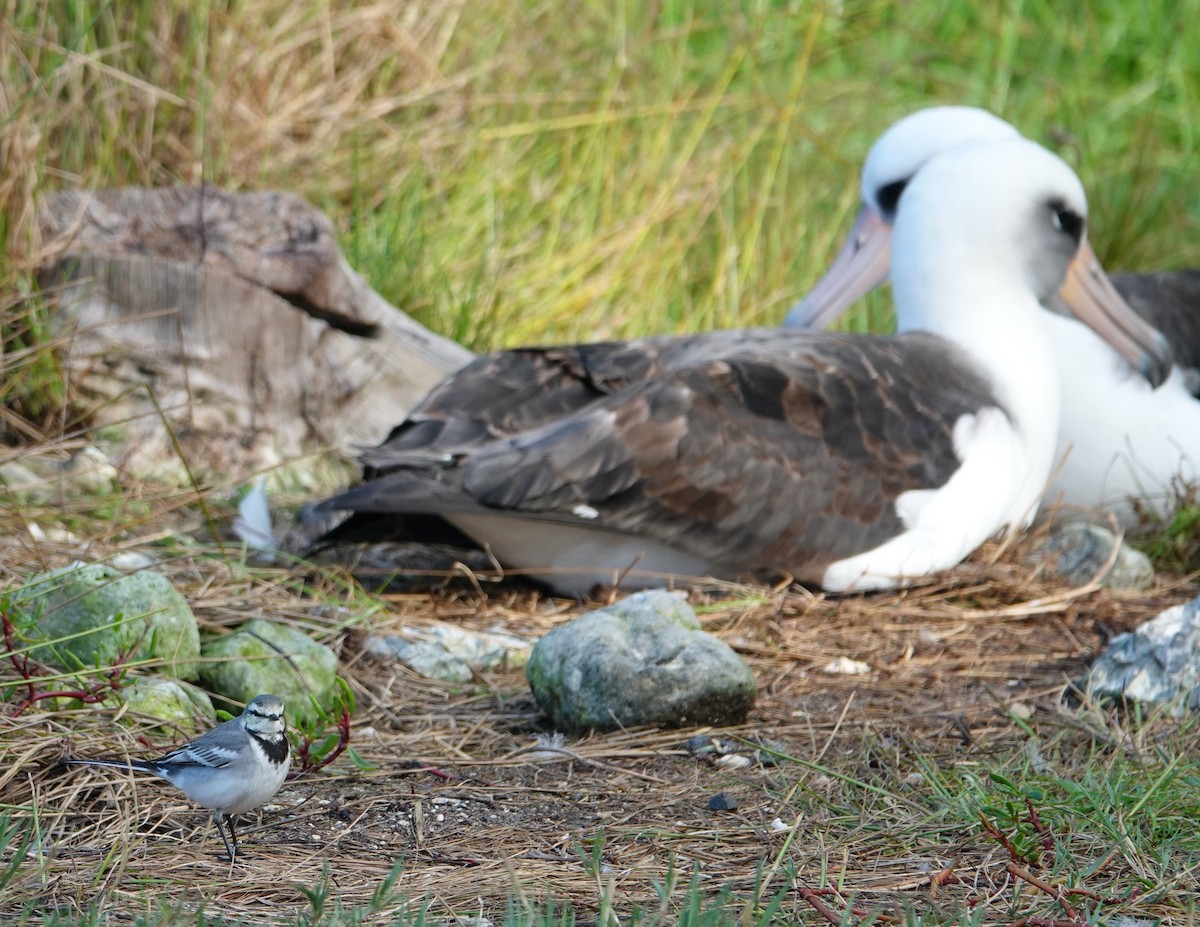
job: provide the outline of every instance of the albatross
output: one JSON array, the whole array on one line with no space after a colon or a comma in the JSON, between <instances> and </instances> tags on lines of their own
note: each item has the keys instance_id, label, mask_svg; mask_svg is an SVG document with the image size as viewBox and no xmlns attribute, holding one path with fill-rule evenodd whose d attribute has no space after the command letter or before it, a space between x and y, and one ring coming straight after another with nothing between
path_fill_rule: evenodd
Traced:
<instances>
[{"instance_id":1,"label":"albatross","mask_svg":"<svg viewBox=\"0 0 1200 927\"><path fill-rule=\"evenodd\" d=\"M350 512L355 537L470 538L507 568L525 571L563 594L584 594L600 582L644 587L690 576L786 576L834 591L886 588L953 565L1004 526L1024 526L1033 516L1053 462L1058 423L1058 377L1042 301L1059 290L1073 261L1087 260L1086 201L1080 181L1063 161L1030 141L1014 138L992 146L962 146L928 161L904 189L892 236L894 294L899 332L883 336L757 329L493 353L445 379L380 446L364 454L364 482L319 507ZM1143 325L1113 290L1068 289L1067 303L1153 384L1165 378L1170 359L1160 335Z\"/></svg>"},{"instance_id":2,"label":"albatross","mask_svg":"<svg viewBox=\"0 0 1200 927\"><path fill-rule=\"evenodd\" d=\"M1200 271L1180 271L1146 275L1117 275L1112 282L1146 320L1166 333L1177 363L1166 382L1156 390L1095 332L1064 313L1057 295L1047 300L1049 329L1061 386L1062 402L1054 472L1046 488L1045 502L1058 506L1059 514L1072 517L1082 513L1113 513L1126 529L1137 524L1137 508L1166 511L1180 479L1194 482L1200 474L1200 401L1196 397L1200 359ZM930 160L959 146L1002 143L1020 136L1015 127L986 111L970 107L946 106L923 109L898 121L879 138L866 157L861 178L862 205L846 242L824 277L786 316L785 327L820 328L830 324L859 298L888 276L891 231L903 190ZM1090 250L1075 263L1070 285L1108 287L1102 267Z\"/></svg>"}]
</instances>

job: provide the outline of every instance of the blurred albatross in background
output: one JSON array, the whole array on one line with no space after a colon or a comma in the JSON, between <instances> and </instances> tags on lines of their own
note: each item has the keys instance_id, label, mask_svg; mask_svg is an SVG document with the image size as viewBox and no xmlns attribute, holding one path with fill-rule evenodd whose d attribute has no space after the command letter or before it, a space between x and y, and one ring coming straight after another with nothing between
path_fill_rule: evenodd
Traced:
<instances>
[{"instance_id":1,"label":"blurred albatross in background","mask_svg":"<svg viewBox=\"0 0 1200 927\"><path fill-rule=\"evenodd\" d=\"M1115 286L1143 317L1167 336L1177 364L1164 386L1155 390L1095 332L1064 314L1058 298L1048 299L1050 332L1063 393L1055 474L1045 493L1046 503L1063 503L1062 514L1113 512L1126 528L1137 523L1132 498L1153 511L1165 512L1171 504L1178 480L1195 481L1200 472L1200 373L1200 271L1188 270L1145 275L1115 275ZM897 122L874 144L865 161L861 182L862 206L845 244L823 279L788 314L784 326L820 328L833 323L853 302L887 278L891 230L908 184L933 158L962 145L1002 144L1019 136L1014 127L988 112L976 108L947 106L924 109ZM1068 286L1106 286L1102 269L1090 250L1076 265Z\"/></svg>"},{"instance_id":2,"label":"blurred albatross in background","mask_svg":"<svg viewBox=\"0 0 1200 927\"><path fill-rule=\"evenodd\" d=\"M1054 459L1059 403L1058 374L1042 301L1057 293L1073 261L1090 259L1084 233L1085 197L1078 179L1061 160L1033 143L1014 137L996 145L961 147L928 161L906 186L892 236L893 278L899 335L871 336L802 331L748 330L494 353L450 376L378 447L364 455L366 481L320 506L354 514L331 535L432 540L463 536L488 549L505 567L526 570L561 593L579 594L602 582L645 587L683 576L785 575L832 590L883 588L953 565L1004 525L1022 526L1032 518ZM1070 306L1155 385L1165 377L1170 362L1161 336L1140 322L1114 291L1093 288L1069 292Z\"/></svg>"}]
</instances>

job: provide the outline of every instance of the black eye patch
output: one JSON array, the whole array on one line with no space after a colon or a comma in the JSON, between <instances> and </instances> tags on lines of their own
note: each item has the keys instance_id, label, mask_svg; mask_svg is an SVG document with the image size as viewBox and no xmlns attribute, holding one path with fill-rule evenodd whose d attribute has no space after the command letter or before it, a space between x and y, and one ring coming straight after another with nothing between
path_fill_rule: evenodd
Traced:
<instances>
[{"instance_id":1,"label":"black eye patch","mask_svg":"<svg viewBox=\"0 0 1200 927\"><path fill-rule=\"evenodd\" d=\"M883 217L890 221L894 219L898 206L899 199L909 182L910 178L905 178L887 184L879 188L876 193L876 200Z\"/></svg>"},{"instance_id":2,"label":"black eye patch","mask_svg":"<svg viewBox=\"0 0 1200 927\"><path fill-rule=\"evenodd\" d=\"M1073 210L1064 202L1060 200L1053 200L1048 204L1052 214L1052 220L1056 228L1062 231L1069 236L1077 243L1081 240L1085 223L1083 217Z\"/></svg>"}]
</instances>

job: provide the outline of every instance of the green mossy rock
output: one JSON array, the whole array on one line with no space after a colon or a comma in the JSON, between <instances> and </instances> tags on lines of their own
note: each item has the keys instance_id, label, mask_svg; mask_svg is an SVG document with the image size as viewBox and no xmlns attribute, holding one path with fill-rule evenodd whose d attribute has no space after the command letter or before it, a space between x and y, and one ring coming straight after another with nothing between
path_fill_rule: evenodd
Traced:
<instances>
[{"instance_id":1,"label":"green mossy rock","mask_svg":"<svg viewBox=\"0 0 1200 927\"><path fill-rule=\"evenodd\" d=\"M205 692L193 686L170 679L159 677L146 677L135 680L120 691L120 699L127 704L130 712L158 719L163 722L162 727L180 733L189 738L197 736L215 725L216 713L211 700Z\"/></svg>"},{"instance_id":2,"label":"green mossy rock","mask_svg":"<svg viewBox=\"0 0 1200 927\"><path fill-rule=\"evenodd\" d=\"M30 644L46 643L31 648L30 655L33 660L64 670L111 666L124 656L127 663L149 660L161 661L153 665L154 672L184 680L194 680L198 675L199 633L197 622L186 600L165 577L149 569L126 573L107 564L76 564L36 576L11 594L17 628Z\"/></svg>"},{"instance_id":3,"label":"green mossy rock","mask_svg":"<svg viewBox=\"0 0 1200 927\"><path fill-rule=\"evenodd\" d=\"M317 721L317 713L309 702L312 697L327 711L331 710L338 690L336 685L337 657L331 649L315 642L299 631L284 624L257 619L247 623L231 634L206 642L202 649L205 662L201 670L201 678L205 686L220 698L239 703L247 702L257 695L267 693L279 696L285 703L289 722L294 724L301 720Z\"/></svg>"},{"instance_id":4,"label":"green mossy rock","mask_svg":"<svg viewBox=\"0 0 1200 927\"><path fill-rule=\"evenodd\" d=\"M660 590L635 594L614 605L584 615L549 632L535 644L525 672L536 699L557 730L574 733L591 729L603 731L638 725L669 727L742 723L756 698L756 684L749 666L722 641L701 629L693 611L678 595Z\"/></svg>"},{"instance_id":5,"label":"green mossy rock","mask_svg":"<svg viewBox=\"0 0 1200 927\"><path fill-rule=\"evenodd\" d=\"M1081 586L1089 583L1099 576L1102 587L1137 592L1148 590L1153 585L1155 573L1152 563L1146 555L1116 537L1113 532L1102 526L1079 522L1056 527L1033 554L1034 561L1041 561L1056 579L1071 586Z\"/></svg>"}]
</instances>

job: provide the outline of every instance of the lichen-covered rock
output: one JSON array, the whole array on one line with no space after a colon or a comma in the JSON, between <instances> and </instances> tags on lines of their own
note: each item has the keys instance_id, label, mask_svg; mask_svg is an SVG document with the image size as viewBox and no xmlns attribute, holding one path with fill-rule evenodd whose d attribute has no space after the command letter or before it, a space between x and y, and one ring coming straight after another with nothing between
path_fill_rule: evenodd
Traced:
<instances>
[{"instance_id":1,"label":"lichen-covered rock","mask_svg":"<svg viewBox=\"0 0 1200 927\"><path fill-rule=\"evenodd\" d=\"M614 605L584 615L549 632L535 644L525 672L537 701L556 729L568 731L608 730L637 725L679 726L736 724L744 720L755 700L756 688L753 674L743 660L718 638L701 630L692 608L676 594L658 590L635 594Z\"/></svg>"},{"instance_id":2,"label":"lichen-covered rock","mask_svg":"<svg viewBox=\"0 0 1200 927\"><path fill-rule=\"evenodd\" d=\"M34 646L29 653L32 659L64 670L111 666L123 658L128 663L155 661L148 669L183 680L195 679L200 648L197 622L186 600L163 575L148 570L126 573L105 563L77 564L36 576L10 595L19 632Z\"/></svg>"},{"instance_id":3,"label":"lichen-covered rock","mask_svg":"<svg viewBox=\"0 0 1200 927\"><path fill-rule=\"evenodd\" d=\"M502 667L518 668L527 664L531 647L528 642L509 634L471 632L446 623L419 627L401 628L398 635L370 636L366 643L368 651L379 657L396 659L426 678L458 682L468 682L475 671L496 669Z\"/></svg>"},{"instance_id":4,"label":"lichen-covered rock","mask_svg":"<svg viewBox=\"0 0 1200 927\"><path fill-rule=\"evenodd\" d=\"M1187 603L1170 608L1131 632L1114 637L1095 663L1081 686L1095 696L1115 697L1146 703L1171 703L1176 713L1200 707L1200 597Z\"/></svg>"},{"instance_id":5,"label":"lichen-covered rock","mask_svg":"<svg viewBox=\"0 0 1200 927\"><path fill-rule=\"evenodd\" d=\"M77 494L96 495L110 493L119 486L119 472L99 448L92 446L85 446L63 465L62 470L63 481Z\"/></svg>"},{"instance_id":6,"label":"lichen-covered rock","mask_svg":"<svg viewBox=\"0 0 1200 927\"><path fill-rule=\"evenodd\" d=\"M195 736L212 727L216 719L216 713L208 694L192 685L160 677L143 677L134 680L120 690L119 698L128 706L130 712L161 720L164 727L169 727L187 737Z\"/></svg>"},{"instance_id":7,"label":"lichen-covered rock","mask_svg":"<svg viewBox=\"0 0 1200 927\"><path fill-rule=\"evenodd\" d=\"M201 650L205 661L201 671L201 681L219 698L242 704L263 693L275 694L285 702L289 721L294 724L302 720L316 721L317 714L310 701L311 696L326 711L331 711L337 690L336 680L337 658L332 650L314 641L298 630L285 624L256 619L243 625L235 632L206 642Z\"/></svg>"},{"instance_id":8,"label":"lichen-covered rock","mask_svg":"<svg viewBox=\"0 0 1200 927\"><path fill-rule=\"evenodd\" d=\"M1104 588L1140 591L1147 589L1153 584L1154 570L1149 558L1128 544L1119 541L1111 531L1098 525L1077 522L1063 525L1055 529L1038 549L1036 555L1059 580L1071 586L1081 586L1091 582L1112 558L1112 564L1100 580ZM1119 545L1114 559L1112 550Z\"/></svg>"}]
</instances>

